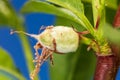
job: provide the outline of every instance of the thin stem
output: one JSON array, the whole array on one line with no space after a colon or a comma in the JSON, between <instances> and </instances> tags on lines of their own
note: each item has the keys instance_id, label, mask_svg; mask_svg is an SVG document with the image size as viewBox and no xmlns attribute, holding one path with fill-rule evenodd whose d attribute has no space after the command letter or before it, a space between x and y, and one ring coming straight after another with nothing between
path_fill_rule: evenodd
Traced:
<instances>
[{"instance_id":1,"label":"thin stem","mask_svg":"<svg viewBox=\"0 0 120 80\"><path fill-rule=\"evenodd\" d=\"M19 33L21 33L34 38L37 39L38 39L39 36L34 34L30 34L22 31L15 31L11 30L10 34Z\"/></svg>"}]
</instances>

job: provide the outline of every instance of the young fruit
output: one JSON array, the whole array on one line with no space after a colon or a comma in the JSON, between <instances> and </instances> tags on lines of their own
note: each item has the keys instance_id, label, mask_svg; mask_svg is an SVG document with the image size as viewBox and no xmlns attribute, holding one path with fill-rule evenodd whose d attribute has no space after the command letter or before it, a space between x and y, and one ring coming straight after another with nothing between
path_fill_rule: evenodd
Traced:
<instances>
[{"instance_id":1,"label":"young fruit","mask_svg":"<svg viewBox=\"0 0 120 80\"><path fill-rule=\"evenodd\" d=\"M33 80L35 76L39 71L40 66L42 65L44 61L46 61L49 57L51 62L53 65L53 61L52 57L53 59L52 53L54 52L62 54L76 51L78 47L79 41L80 41L79 39L81 38L81 34L87 34L88 32L87 33L85 32L81 33L83 32L78 32L76 31L72 28L71 27L59 26L53 27L55 26L48 26L42 33L37 35L33 34L29 34L21 31L12 31L11 34L16 33L22 33L32 37L36 39L38 40L36 41L38 41L34 47L34 48L36 52L35 54L36 56L35 60L32 61L36 62L36 65L34 70L31 74L31 76L30 74L32 80ZM42 52L39 56L38 49L40 49L41 48L42 50Z\"/></svg>"}]
</instances>

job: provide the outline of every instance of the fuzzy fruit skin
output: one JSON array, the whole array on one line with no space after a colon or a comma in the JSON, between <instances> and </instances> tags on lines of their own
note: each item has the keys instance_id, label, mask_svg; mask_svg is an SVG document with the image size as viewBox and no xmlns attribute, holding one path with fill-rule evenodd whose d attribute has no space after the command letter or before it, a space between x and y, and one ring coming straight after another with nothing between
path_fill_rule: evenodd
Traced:
<instances>
[{"instance_id":1,"label":"fuzzy fruit skin","mask_svg":"<svg viewBox=\"0 0 120 80\"><path fill-rule=\"evenodd\" d=\"M61 26L57 26L55 27L47 28L39 35L39 39L38 40L44 48L45 47L46 47L51 50L56 50L56 52L63 53L67 53L76 51L78 47L79 41L79 34L72 29L74 28L67 27L63 26L65 27Z\"/></svg>"}]
</instances>

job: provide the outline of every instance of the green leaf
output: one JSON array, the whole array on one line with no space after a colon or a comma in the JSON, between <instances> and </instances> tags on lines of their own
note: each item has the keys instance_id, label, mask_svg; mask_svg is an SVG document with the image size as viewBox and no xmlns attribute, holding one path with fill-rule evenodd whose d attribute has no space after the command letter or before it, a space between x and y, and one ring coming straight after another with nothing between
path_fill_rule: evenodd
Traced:
<instances>
[{"instance_id":1,"label":"green leaf","mask_svg":"<svg viewBox=\"0 0 120 80\"><path fill-rule=\"evenodd\" d=\"M68 3L68 4L63 1L56 0L54 1L50 0L48 1L54 3L52 4L48 3L47 2L35 1L29 1L23 6L22 11L22 12L26 13L35 12L42 12L56 15L64 18L69 19L77 23L83 25L89 32L90 30L90 32L94 37L94 30L92 26L89 21L84 14L83 7L81 1L78 0L73 4ZM78 3L82 5L79 5L76 4L77 6L75 6L75 3L76 3L78 2ZM59 5L59 6L54 6L53 4L55 4ZM62 4L66 4L63 6L62 5ZM79 7L82 7L80 8L78 8L78 5ZM58 7L61 6L62 6L62 7ZM67 6L68 5L70 6ZM78 10L80 11L77 11Z\"/></svg>"},{"instance_id":2,"label":"green leaf","mask_svg":"<svg viewBox=\"0 0 120 80\"><path fill-rule=\"evenodd\" d=\"M116 10L118 6L118 1L120 0L106 0L105 3L106 6L112 9L115 9Z\"/></svg>"},{"instance_id":3,"label":"green leaf","mask_svg":"<svg viewBox=\"0 0 120 80\"><path fill-rule=\"evenodd\" d=\"M16 78L20 80L25 80L25 78L19 73L15 67L14 63L11 57L8 52L7 53L4 49L0 48L0 54L1 52L0 61L0 80L9 80L7 79L12 80L17 80L14 78Z\"/></svg>"},{"instance_id":4,"label":"green leaf","mask_svg":"<svg viewBox=\"0 0 120 80\"><path fill-rule=\"evenodd\" d=\"M81 0L46 0L48 1L63 7L66 8L71 11L77 13L78 12L84 14L84 10L83 5L81 2Z\"/></svg>"},{"instance_id":5,"label":"green leaf","mask_svg":"<svg viewBox=\"0 0 120 80\"><path fill-rule=\"evenodd\" d=\"M103 32L102 27L104 26L105 22L105 17L106 19L105 14L105 0L92 0L92 6L93 12L94 26L97 30L96 35L96 37L95 37L97 41L102 42L101 40L103 39Z\"/></svg>"},{"instance_id":6,"label":"green leaf","mask_svg":"<svg viewBox=\"0 0 120 80\"><path fill-rule=\"evenodd\" d=\"M46 0L48 1L58 5L69 10L75 14L80 20L81 25L83 25L94 37L94 31L93 27L87 18L84 14L84 10L83 5L81 1L82 0Z\"/></svg>"},{"instance_id":7,"label":"green leaf","mask_svg":"<svg viewBox=\"0 0 120 80\"><path fill-rule=\"evenodd\" d=\"M105 10L104 11L105 7L104 8L105 4L104 2L106 1L102 0L92 0L92 5L93 11L93 15L94 19L93 17L94 21L94 26L96 26L97 22L98 20L99 22L99 18L101 22L102 21L101 18L103 16L105 17ZM103 14L104 14L104 15L103 15Z\"/></svg>"},{"instance_id":8,"label":"green leaf","mask_svg":"<svg viewBox=\"0 0 120 80\"><path fill-rule=\"evenodd\" d=\"M19 29L20 29L20 25L19 27L17 26L22 24L22 21L19 16L18 18L17 15L11 6L8 0L0 0L0 25L7 25L8 27L8 25L14 28Z\"/></svg>"},{"instance_id":9,"label":"green leaf","mask_svg":"<svg viewBox=\"0 0 120 80\"><path fill-rule=\"evenodd\" d=\"M57 18L55 22L56 22L55 25L58 26L56 25L60 26L59 25L65 26L74 27L76 30L81 32L85 30L85 29L86 28L82 27L83 26L77 23L72 21L73 20L66 19L62 17L55 17Z\"/></svg>"},{"instance_id":10,"label":"green leaf","mask_svg":"<svg viewBox=\"0 0 120 80\"><path fill-rule=\"evenodd\" d=\"M106 38L114 43L119 44L120 46L120 39L119 34L120 36L120 30L114 29L113 26L109 24L105 24L104 28L103 29L104 33L104 37L106 37Z\"/></svg>"},{"instance_id":11,"label":"green leaf","mask_svg":"<svg viewBox=\"0 0 120 80\"><path fill-rule=\"evenodd\" d=\"M94 25L93 14L92 8L92 4L84 2L84 12L87 18L91 23L93 25Z\"/></svg>"},{"instance_id":12,"label":"green leaf","mask_svg":"<svg viewBox=\"0 0 120 80\"><path fill-rule=\"evenodd\" d=\"M112 9L116 10L118 6L119 0L105 0L105 6ZM81 0L84 2L92 3L92 0Z\"/></svg>"},{"instance_id":13,"label":"green leaf","mask_svg":"<svg viewBox=\"0 0 120 80\"><path fill-rule=\"evenodd\" d=\"M14 28L16 30L20 30L25 31L24 26L23 27L24 23L22 17L17 15L17 14L12 7L9 2L9 0L0 0L0 25L4 25L8 26L13 29ZM21 42L24 52L26 59L27 64L29 72L32 72L34 69L34 63L32 62L33 58L32 52L30 48L29 42L26 36L24 35L19 35Z\"/></svg>"},{"instance_id":14,"label":"green leaf","mask_svg":"<svg viewBox=\"0 0 120 80\"><path fill-rule=\"evenodd\" d=\"M4 67L1 67L0 65L0 80L25 80L25 79L22 75L17 72L13 71L12 69L8 69Z\"/></svg>"},{"instance_id":15,"label":"green leaf","mask_svg":"<svg viewBox=\"0 0 120 80\"><path fill-rule=\"evenodd\" d=\"M0 47L0 54L1 52L0 61L0 66L4 66L2 67L6 66L4 67L11 69L16 70L15 67L14 63L11 57L8 53L9 52L7 52Z\"/></svg>"},{"instance_id":16,"label":"green leaf","mask_svg":"<svg viewBox=\"0 0 120 80\"><path fill-rule=\"evenodd\" d=\"M38 1L28 1L23 7L21 11L21 12L25 14L26 13L38 12L39 13L46 13L51 14L65 18L73 21L74 22L79 23L77 24L81 24L80 21L75 14L74 14L70 11L66 9L54 6L54 5L44 2Z\"/></svg>"}]
</instances>

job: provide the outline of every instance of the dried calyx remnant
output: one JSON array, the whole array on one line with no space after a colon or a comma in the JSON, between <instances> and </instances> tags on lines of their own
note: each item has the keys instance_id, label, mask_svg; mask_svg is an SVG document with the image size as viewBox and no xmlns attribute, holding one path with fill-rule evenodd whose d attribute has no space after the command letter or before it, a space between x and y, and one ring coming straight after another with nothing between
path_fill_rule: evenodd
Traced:
<instances>
[{"instance_id":1,"label":"dried calyx remnant","mask_svg":"<svg viewBox=\"0 0 120 80\"><path fill-rule=\"evenodd\" d=\"M86 31L82 32L78 32L74 29L70 27L60 26L55 26L57 27L51 26L47 26L49 27L46 27L44 31L40 34L37 35L33 34L29 34L22 31L11 31L11 34L16 33L22 33L29 36L34 38L38 40L36 41L38 41L34 47L35 51L35 56L36 54L35 60L32 61L36 63L34 71L30 74L31 79L34 80L35 76L36 76L40 69L40 67L43 63L44 62L49 58L50 58L50 61L52 65L53 63L53 57L52 53L54 52L62 54L76 51L79 45L79 43L81 39L83 34L87 34L90 32ZM38 49L42 49L42 53L40 54L39 55Z\"/></svg>"}]
</instances>

